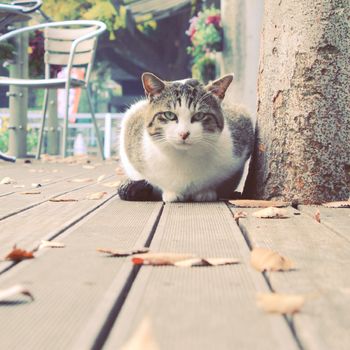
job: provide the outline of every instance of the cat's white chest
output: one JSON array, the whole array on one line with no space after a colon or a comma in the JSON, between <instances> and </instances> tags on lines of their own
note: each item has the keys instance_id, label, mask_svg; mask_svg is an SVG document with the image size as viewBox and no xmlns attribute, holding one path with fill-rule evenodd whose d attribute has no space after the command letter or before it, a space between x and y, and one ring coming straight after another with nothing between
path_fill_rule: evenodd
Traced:
<instances>
[{"instance_id":1,"label":"cat's white chest","mask_svg":"<svg viewBox=\"0 0 350 350\"><path fill-rule=\"evenodd\" d=\"M194 193L206 189L213 188L224 180L232 176L243 166L244 160L240 158L234 158L232 142L230 138L229 131L225 128L218 139L215 145L199 145L184 151L175 149L165 152L154 145L150 139L145 134L144 145L147 156L147 166L144 176L149 182L159 187L163 190L179 193Z\"/></svg>"}]
</instances>

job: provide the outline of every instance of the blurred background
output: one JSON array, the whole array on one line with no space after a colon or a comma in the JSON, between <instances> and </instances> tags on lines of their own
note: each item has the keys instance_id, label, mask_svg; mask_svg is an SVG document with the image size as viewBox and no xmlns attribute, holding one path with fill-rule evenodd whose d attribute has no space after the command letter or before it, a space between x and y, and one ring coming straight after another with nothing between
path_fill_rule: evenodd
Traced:
<instances>
[{"instance_id":1,"label":"blurred background","mask_svg":"<svg viewBox=\"0 0 350 350\"><path fill-rule=\"evenodd\" d=\"M256 109L256 89L261 21L263 13L263 1L225 0L70 0L63 1L44 0L39 9L32 14L26 25L40 22L83 19L101 20L106 24L108 29L99 40L92 79L93 101L105 148L105 154L107 158L118 153L118 129L125 110L144 95L140 77L143 72L150 71L165 80L178 80L192 76L206 83L228 73L234 73L235 77L225 99L228 103L233 102L244 104L254 115ZM96 139L88 112L85 94L78 91L73 94L69 130L69 153L96 153ZM36 150L43 97L43 89L33 89L28 92L28 118L26 141L26 154L29 155ZM29 75L33 78L43 77L44 67L42 60L44 46L42 34L38 32L29 37L28 52ZM6 88L0 88L0 151L9 152L9 100ZM0 76L7 76L16 53L14 49L0 46ZM62 122L61 111L64 99L58 90L57 96L51 96L51 113L58 113L59 129ZM44 153L59 154L60 141L58 136L55 147L44 142ZM14 21L1 30L5 32L19 25ZM29 1L16 1L15 4L25 4ZM5 0L2 4L14 4Z\"/></svg>"}]
</instances>

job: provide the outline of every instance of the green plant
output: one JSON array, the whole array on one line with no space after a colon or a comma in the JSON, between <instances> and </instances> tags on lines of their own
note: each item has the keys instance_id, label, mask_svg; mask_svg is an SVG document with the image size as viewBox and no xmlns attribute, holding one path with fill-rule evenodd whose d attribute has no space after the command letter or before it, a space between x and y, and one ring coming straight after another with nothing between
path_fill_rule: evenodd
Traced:
<instances>
[{"instance_id":1,"label":"green plant","mask_svg":"<svg viewBox=\"0 0 350 350\"><path fill-rule=\"evenodd\" d=\"M193 57L192 64L192 73L195 78L202 80L206 82L215 78L215 64L214 53L222 50L222 30L220 10L213 6L209 8L205 8L199 12L197 16L192 17L190 21L190 26L186 33L190 38L192 44L187 49L188 53Z\"/></svg>"}]
</instances>

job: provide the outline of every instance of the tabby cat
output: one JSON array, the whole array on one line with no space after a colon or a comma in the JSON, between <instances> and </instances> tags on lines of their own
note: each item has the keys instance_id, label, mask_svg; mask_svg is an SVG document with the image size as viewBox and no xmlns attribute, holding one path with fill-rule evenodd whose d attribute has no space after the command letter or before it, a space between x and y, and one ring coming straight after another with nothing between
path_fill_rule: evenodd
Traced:
<instances>
[{"instance_id":1,"label":"tabby cat","mask_svg":"<svg viewBox=\"0 0 350 350\"><path fill-rule=\"evenodd\" d=\"M179 81L164 81L150 73L144 73L141 78L147 98L136 103L128 110L122 123L120 142L120 158L126 173L130 177L129 185L141 181L153 189L153 193L159 192L164 202L187 201L214 201L221 197L227 197L224 192L227 188L232 190L236 188L241 178L244 166L252 151L254 135L251 118L242 108L222 103L227 89L233 78L230 74L205 86L195 79L190 79ZM139 200L136 190L131 197L125 190L118 193L122 199Z\"/></svg>"}]
</instances>

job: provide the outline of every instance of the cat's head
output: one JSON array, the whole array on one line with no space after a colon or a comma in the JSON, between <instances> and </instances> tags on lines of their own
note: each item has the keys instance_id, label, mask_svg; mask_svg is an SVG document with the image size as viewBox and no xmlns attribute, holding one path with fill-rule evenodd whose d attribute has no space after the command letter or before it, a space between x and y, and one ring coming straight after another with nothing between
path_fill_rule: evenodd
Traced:
<instances>
[{"instance_id":1,"label":"cat's head","mask_svg":"<svg viewBox=\"0 0 350 350\"><path fill-rule=\"evenodd\" d=\"M149 111L146 117L146 123L147 131L151 138L157 145L167 147L171 146L177 149L183 150L187 150L195 145L204 144L209 145L219 138L224 126L224 120L220 106L226 91L234 76L228 75L223 77L206 86L194 79L190 79L179 81L164 81L157 77L151 73L143 73L142 80L146 95L149 101Z\"/></svg>"}]
</instances>

